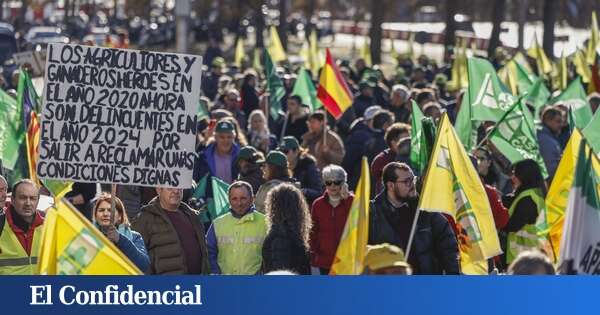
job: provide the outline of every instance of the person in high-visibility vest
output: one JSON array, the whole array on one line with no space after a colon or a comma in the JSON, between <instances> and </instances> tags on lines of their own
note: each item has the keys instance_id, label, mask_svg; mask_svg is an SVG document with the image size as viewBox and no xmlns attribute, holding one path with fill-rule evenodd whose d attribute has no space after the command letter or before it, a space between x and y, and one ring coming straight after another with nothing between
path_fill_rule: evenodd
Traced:
<instances>
[{"instance_id":1,"label":"person in high-visibility vest","mask_svg":"<svg viewBox=\"0 0 600 315\"><path fill-rule=\"evenodd\" d=\"M37 269L38 254L41 242L42 227L44 220L41 214L37 209L39 198L39 191L35 183L27 178L19 181L14 185L12 201L3 214L0 214L0 275L27 275L34 274Z\"/></svg>"},{"instance_id":2,"label":"person in high-visibility vest","mask_svg":"<svg viewBox=\"0 0 600 315\"><path fill-rule=\"evenodd\" d=\"M507 233L506 250L506 261L507 265L513 262L521 252L538 249L545 251L545 254L552 255L551 249L549 253L548 241L544 235L546 223L545 204L544 199L547 191L545 182L539 166L534 160L527 159L522 161L517 162L513 165L512 180L514 189L514 199L507 201L510 205L508 212L509 214L509 221L503 229Z\"/></svg>"},{"instance_id":3,"label":"person in high-visibility vest","mask_svg":"<svg viewBox=\"0 0 600 315\"><path fill-rule=\"evenodd\" d=\"M252 187L248 182L237 181L229 186L228 193L230 211L220 216L214 220L207 233L207 242L209 258L211 266L211 273L218 274L251 275L259 273L262 265L262 247L267 231L265 215L255 210Z\"/></svg>"}]
</instances>

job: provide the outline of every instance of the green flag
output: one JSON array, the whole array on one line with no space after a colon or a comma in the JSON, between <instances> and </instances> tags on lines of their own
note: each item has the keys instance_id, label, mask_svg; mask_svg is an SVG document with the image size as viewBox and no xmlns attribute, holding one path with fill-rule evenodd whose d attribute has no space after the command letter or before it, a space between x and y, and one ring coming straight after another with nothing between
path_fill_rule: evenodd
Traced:
<instances>
[{"instance_id":1,"label":"green flag","mask_svg":"<svg viewBox=\"0 0 600 315\"><path fill-rule=\"evenodd\" d=\"M467 94L471 108L471 120L480 121L492 121L497 122L515 101L510 92L500 80L494 68L490 62L481 58L468 58L468 71L469 85Z\"/></svg>"},{"instance_id":2,"label":"green flag","mask_svg":"<svg viewBox=\"0 0 600 315\"><path fill-rule=\"evenodd\" d=\"M537 80L537 77L533 74L529 72L519 63L515 61L514 61L517 77L517 84L519 92L522 93L526 91L530 90L535 80Z\"/></svg>"},{"instance_id":3,"label":"green flag","mask_svg":"<svg viewBox=\"0 0 600 315\"><path fill-rule=\"evenodd\" d=\"M468 153L474 147L477 137L476 128L474 128L474 123L471 118L471 107L469 103L468 93L465 92L462 99L455 123L455 129L460 140Z\"/></svg>"},{"instance_id":4,"label":"green flag","mask_svg":"<svg viewBox=\"0 0 600 315\"><path fill-rule=\"evenodd\" d=\"M204 118L209 118L210 116L210 114L208 109L208 105L207 100L201 97L199 100L197 114L198 120L200 120Z\"/></svg>"},{"instance_id":5,"label":"green flag","mask_svg":"<svg viewBox=\"0 0 600 315\"><path fill-rule=\"evenodd\" d=\"M545 179L549 176L539 150L534 123L531 114L520 98L509 110L496 125L489 136L490 140L497 148L512 164L525 159L532 159L536 161L540 168Z\"/></svg>"},{"instance_id":6,"label":"green flag","mask_svg":"<svg viewBox=\"0 0 600 315\"><path fill-rule=\"evenodd\" d=\"M13 170L19 157L19 149L24 137L24 129L19 128L20 119L16 100L0 89L0 158L5 168Z\"/></svg>"},{"instance_id":7,"label":"green flag","mask_svg":"<svg viewBox=\"0 0 600 315\"><path fill-rule=\"evenodd\" d=\"M534 117L534 121L536 122L541 120L540 115L541 110L546 104L552 93L546 87L542 78L537 78L536 80L527 92L527 96L526 97L528 102L533 106L535 110Z\"/></svg>"},{"instance_id":8,"label":"green flag","mask_svg":"<svg viewBox=\"0 0 600 315\"><path fill-rule=\"evenodd\" d=\"M59 199L63 197L66 193L70 191L72 188L73 183L71 182L58 180L54 180L46 179L47 180L42 180L44 185L52 195L55 199Z\"/></svg>"},{"instance_id":9,"label":"green flag","mask_svg":"<svg viewBox=\"0 0 600 315\"><path fill-rule=\"evenodd\" d=\"M411 100L412 104L411 127L411 146L410 159L412 166L418 170L420 175L426 166L427 157L422 154L425 147L423 131L422 126L422 120L424 116L421 110L415 101Z\"/></svg>"},{"instance_id":10,"label":"green flag","mask_svg":"<svg viewBox=\"0 0 600 315\"><path fill-rule=\"evenodd\" d=\"M582 132L588 143L593 150L596 154L600 155L600 110L597 110L591 121L582 131Z\"/></svg>"},{"instance_id":11,"label":"green flag","mask_svg":"<svg viewBox=\"0 0 600 315\"><path fill-rule=\"evenodd\" d=\"M192 198L194 198L197 200L202 200L205 202L207 201L206 194L208 182L208 178L210 177L210 174L207 174L201 178L198 182L194 191L192 194ZM208 214L205 207L200 213L200 220L205 223L210 221L210 217L209 219Z\"/></svg>"},{"instance_id":12,"label":"green flag","mask_svg":"<svg viewBox=\"0 0 600 315\"><path fill-rule=\"evenodd\" d=\"M223 181L218 178L213 176L211 179L211 183L213 196L212 201L209 201L208 209L211 216L214 219L225 213L229 210L228 191L229 185Z\"/></svg>"},{"instance_id":13,"label":"green flag","mask_svg":"<svg viewBox=\"0 0 600 315\"><path fill-rule=\"evenodd\" d=\"M307 70L303 67L298 71L298 76L295 83L292 91L292 95L297 95L301 97L303 104L308 105L312 112L323 106L319 99L317 97L317 92L315 87Z\"/></svg>"},{"instance_id":14,"label":"green flag","mask_svg":"<svg viewBox=\"0 0 600 315\"><path fill-rule=\"evenodd\" d=\"M551 100L551 104L563 104L568 107L573 111L575 127L582 129L584 129L591 120L593 115L591 108L588 102L586 93L581 83L581 78L578 77L570 83L567 88L557 97Z\"/></svg>"},{"instance_id":15,"label":"green flag","mask_svg":"<svg viewBox=\"0 0 600 315\"><path fill-rule=\"evenodd\" d=\"M279 117L282 109L281 102L285 94L285 89L282 81L277 74L273 63L268 51L264 51L264 57L265 75L267 82L267 90L270 94L269 98L269 102L270 114L276 121Z\"/></svg>"}]
</instances>

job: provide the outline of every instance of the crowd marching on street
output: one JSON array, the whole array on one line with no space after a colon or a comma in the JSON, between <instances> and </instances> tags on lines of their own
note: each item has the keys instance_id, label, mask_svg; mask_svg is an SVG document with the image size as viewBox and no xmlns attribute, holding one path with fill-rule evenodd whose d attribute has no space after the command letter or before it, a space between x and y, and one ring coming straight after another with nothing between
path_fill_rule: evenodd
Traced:
<instances>
[{"instance_id":1,"label":"crowd marching on street","mask_svg":"<svg viewBox=\"0 0 600 315\"><path fill-rule=\"evenodd\" d=\"M23 64L11 74L12 81L0 80L0 147L3 166L0 186L0 275L48 273L77 274L93 265L95 259L107 259L131 273L157 274L250 275L277 274L314 275L364 274L439 275L484 274L600 274L595 246L600 240L600 110L599 40L595 17L587 47L553 62L536 43L527 52L509 52L500 48L494 56L486 57L460 46L450 49L442 62L411 52L392 51L393 71L384 71L365 54L355 58L331 53L311 40L302 63L291 64L271 31L271 44L257 57L236 49L233 60L217 46L210 46L203 57L204 69L197 84L200 90L191 180L173 185L130 185L83 181L61 182L36 173L40 135L46 141L44 120L37 120L47 95L37 95L30 81L35 75L31 65ZM50 248L67 229L59 225L77 222L97 240L85 254L67 251L49 264ZM129 48L125 33L118 42L105 44L114 49ZM118 251L117 259L88 252ZM96 269L96 273L119 274L121 269ZM45 210L39 207L43 196L53 201ZM65 248L75 244L80 234L76 232ZM11 132L10 117L19 121Z\"/></svg>"}]
</instances>

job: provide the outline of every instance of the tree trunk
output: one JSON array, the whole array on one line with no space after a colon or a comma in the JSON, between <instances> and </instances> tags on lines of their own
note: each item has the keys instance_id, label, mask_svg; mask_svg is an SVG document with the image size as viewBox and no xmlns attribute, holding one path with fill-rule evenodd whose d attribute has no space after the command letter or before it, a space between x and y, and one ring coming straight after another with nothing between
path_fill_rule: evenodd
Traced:
<instances>
[{"instance_id":1,"label":"tree trunk","mask_svg":"<svg viewBox=\"0 0 600 315\"><path fill-rule=\"evenodd\" d=\"M279 0L279 9L280 13L279 18L279 24L278 31L281 42L282 45L284 50L287 51L288 38L287 37L287 31L288 27L286 18L288 13L288 1L286 0Z\"/></svg>"},{"instance_id":2,"label":"tree trunk","mask_svg":"<svg viewBox=\"0 0 600 315\"><path fill-rule=\"evenodd\" d=\"M311 33L314 29L315 31L315 27L312 23L312 16L314 15L316 8L316 0L308 0L308 4L307 4L305 13L307 21L307 24L305 30L305 36L306 38L310 38Z\"/></svg>"},{"instance_id":3,"label":"tree trunk","mask_svg":"<svg viewBox=\"0 0 600 315\"><path fill-rule=\"evenodd\" d=\"M543 21L544 30L543 37L543 48L546 54L549 58L554 59L554 28L556 20L556 14L557 0L544 0Z\"/></svg>"},{"instance_id":4,"label":"tree trunk","mask_svg":"<svg viewBox=\"0 0 600 315\"><path fill-rule=\"evenodd\" d=\"M256 23L256 30L255 36L256 44L256 48L264 48L264 33L263 35L265 24L264 16L263 14L260 6L258 6L258 7L255 11L256 17L255 15Z\"/></svg>"},{"instance_id":5,"label":"tree trunk","mask_svg":"<svg viewBox=\"0 0 600 315\"><path fill-rule=\"evenodd\" d=\"M457 0L445 0L446 12L446 26L444 40L444 46L445 50L456 45L456 39L455 35L456 29L456 24L454 18L456 14L457 10L458 2Z\"/></svg>"},{"instance_id":6,"label":"tree trunk","mask_svg":"<svg viewBox=\"0 0 600 315\"><path fill-rule=\"evenodd\" d=\"M506 4L506 0L494 0L492 11L492 19L493 27L491 35L489 42L488 51L488 58L492 58L496 49L500 44L500 40L499 38L501 30L501 23L504 19L505 15Z\"/></svg>"},{"instance_id":7,"label":"tree trunk","mask_svg":"<svg viewBox=\"0 0 600 315\"><path fill-rule=\"evenodd\" d=\"M527 14L529 6L529 0L523 0L514 2L517 4L518 16L518 49L523 51L524 47L524 31L525 25L527 18Z\"/></svg>"},{"instance_id":8,"label":"tree trunk","mask_svg":"<svg viewBox=\"0 0 600 315\"><path fill-rule=\"evenodd\" d=\"M381 53L382 31L382 25L384 18L386 5L381 1L371 1L371 24L369 34L370 40L371 38L370 46L372 62L374 64L381 64Z\"/></svg>"}]
</instances>

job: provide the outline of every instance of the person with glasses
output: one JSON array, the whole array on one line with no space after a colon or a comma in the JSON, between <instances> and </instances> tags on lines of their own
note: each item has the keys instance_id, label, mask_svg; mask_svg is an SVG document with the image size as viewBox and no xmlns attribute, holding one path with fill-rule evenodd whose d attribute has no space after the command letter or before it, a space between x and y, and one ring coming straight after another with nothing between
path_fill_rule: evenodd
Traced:
<instances>
[{"instance_id":1,"label":"person with glasses","mask_svg":"<svg viewBox=\"0 0 600 315\"><path fill-rule=\"evenodd\" d=\"M417 214L418 194L415 187L415 176L411 168L406 163L392 162L384 167L382 177L384 188L371 203L369 226L369 245L388 243L397 246L406 252L414 220ZM456 236L450 224L442 214L434 212L420 211L414 232L411 248L408 254L408 262L413 268L414 274L459 274L459 254Z\"/></svg>"},{"instance_id":2,"label":"person with glasses","mask_svg":"<svg viewBox=\"0 0 600 315\"><path fill-rule=\"evenodd\" d=\"M313 156L309 154L307 149L300 147L299 143L296 138L289 136L285 136L279 149L279 150L285 154L289 162L293 177L300 182L300 188L309 205L323 193L323 184L321 180L321 172L316 164L316 160Z\"/></svg>"},{"instance_id":3,"label":"person with glasses","mask_svg":"<svg viewBox=\"0 0 600 315\"><path fill-rule=\"evenodd\" d=\"M280 184L286 182L291 183L295 183L295 178L293 180L286 155L280 151L272 150L267 156L265 162L262 167L263 177L266 182L260 186L256 194L255 205L258 212L265 213L265 203L267 198L267 194L274 188Z\"/></svg>"},{"instance_id":4,"label":"person with glasses","mask_svg":"<svg viewBox=\"0 0 600 315\"><path fill-rule=\"evenodd\" d=\"M320 274L328 275L345 226L346 221L354 198L353 194L349 192L347 181L347 173L342 167L335 165L329 165L323 169L323 181L326 186L325 192L320 197L316 199L312 205L311 215L313 223L310 240L311 248L311 265L320 269Z\"/></svg>"}]
</instances>

